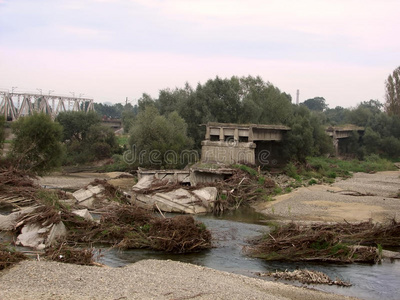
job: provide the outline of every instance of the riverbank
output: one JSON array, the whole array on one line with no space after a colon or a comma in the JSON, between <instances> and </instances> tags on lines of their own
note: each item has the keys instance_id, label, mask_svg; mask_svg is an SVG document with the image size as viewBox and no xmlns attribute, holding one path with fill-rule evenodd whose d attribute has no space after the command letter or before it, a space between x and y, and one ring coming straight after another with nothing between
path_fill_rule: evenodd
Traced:
<instances>
[{"instance_id":1,"label":"riverbank","mask_svg":"<svg viewBox=\"0 0 400 300\"><path fill-rule=\"evenodd\" d=\"M268 201L258 202L252 206L259 212L265 215L270 219L274 219L280 221L307 221L330 222L341 222L345 220L349 222L359 222L371 220L378 222L384 222L390 219L400 220L400 199L394 197L399 197L400 189L400 171L386 171L373 174L361 173L355 173L352 178L345 180L340 180L330 185L315 185L299 188L292 192L274 197L275 201Z\"/></svg>"},{"instance_id":2,"label":"riverbank","mask_svg":"<svg viewBox=\"0 0 400 300\"><path fill-rule=\"evenodd\" d=\"M298 300L315 299L337 300L342 299L357 299L292 286L280 283L266 281L220 271L185 263L161 260L143 260L122 268L92 267L41 261L24 261L9 270L0 273L0 299L58 299L62 300L73 299L264 299L277 300L294 299Z\"/></svg>"}]
</instances>

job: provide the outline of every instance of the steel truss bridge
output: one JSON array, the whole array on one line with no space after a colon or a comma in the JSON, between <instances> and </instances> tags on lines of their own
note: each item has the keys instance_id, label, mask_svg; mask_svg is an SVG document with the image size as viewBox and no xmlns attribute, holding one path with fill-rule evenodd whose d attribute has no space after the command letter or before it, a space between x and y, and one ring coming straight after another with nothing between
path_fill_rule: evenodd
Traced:
<instances>
[{"instance_id":1,"label":"steel truss bridge","mask_svg":"<svg viewBox=\"0 0 400 300\"><path fill-rule=\"evenodd\" d=\"M0 91L0 116L4 116L7 121L14 121L23 116L31 115L36 112L39 113L44 113L50 115L54 119L60 112L71 111L83 111L87 112L95 110L94 109L93 99L52 95L48 95L25 93L13 93Z\"/></svg>"}]
</instances>

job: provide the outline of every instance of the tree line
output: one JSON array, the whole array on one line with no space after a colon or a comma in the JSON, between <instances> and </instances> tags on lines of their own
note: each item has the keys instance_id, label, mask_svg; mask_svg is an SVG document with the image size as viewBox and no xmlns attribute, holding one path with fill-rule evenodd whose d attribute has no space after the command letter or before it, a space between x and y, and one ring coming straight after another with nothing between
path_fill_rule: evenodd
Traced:
<instances>
[{"instance_id":1,"label":"tree line","mask_svg":"<svg viewBox=\"0 0 400 300\"><path fill-rule=\"evenodd\" d=\"M48 117L39 115L33 116L39 120L28 122L28 117L22 118L13 125L16 138L12 145L12 154L17 161L33 162L34 158L24 159L28 143L25 139L30 135L30 142L39 147L41 137L53 136L54 140L63 143L57 152L63 153L58 164L80 164L108 157L114 154L122 155L122 151L116 141L112 130L100 125L101 118L121 118L125 132L129 137L129 147L135 147L136 152L158 150L161 155L171 150L178 154L187 149L200 150L207 122L269 124L280 124L289 126L291 130L285 135L279 151L284 159L289 160L305 161L306 157L333 154L332 139L324 133L327 126L340 126L346 124L352 124L364 127L366 131L361 136L356 132L348 139L346 148L349 154L361 159L370 154L378 154L384 157L395 158L400 155L400 95L399 67L386 79L386 102L382 103L377 100L364 101L354 108L345 108L341 107L329 108L323 97L315 97L297 105L292 104L291 96L260 77L253 76L224 78L217 77L193 88L187 83L181 88L159 90L158 99L144 93L136 105L126 104L105 105L95 104L96 113L70 112L60 113L49 131L39 126L52 121ZM40 157L49 164L54 154L43 145L45 155ZM165 160L161 167L183 167ZM4 126L0 126L0 143L3 139L2 132ZM144 166L152 166L150 161L142 161Z\"/></svg>"}]
</instances>

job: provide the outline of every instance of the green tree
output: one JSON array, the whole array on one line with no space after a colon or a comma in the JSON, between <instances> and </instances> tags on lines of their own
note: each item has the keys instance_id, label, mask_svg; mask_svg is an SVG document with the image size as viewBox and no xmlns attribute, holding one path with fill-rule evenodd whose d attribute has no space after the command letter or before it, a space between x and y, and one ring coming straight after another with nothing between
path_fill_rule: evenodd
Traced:
<instances>
[{"instance_id":1,"label":"green tree","mask_svg":"<svg viewBox=\"0 0 400 300\"><path fill-rule=\"evenodd\" d=\"M372 128L368 127L367 127L364 134L362 138L363 140L363 144L365 147L367 153L370 154L378 154L381 144L381 137L379 133L375 132Z\"/></svg>"},{"instance_id":2,"label":"green tree","mask_svg":"<svg viewBox=\"0 0 400 300\"><path fill-rule=\"evenodd\" d=\"M400 66L394 70L392 74L389 75L385 83L386 92L385 95L386 102L385 103L385 108L386 112L390 115L395 115L400 116Z\"/></svg>"},{"instance_id":3,"label":"green tree","mask_svg":"<svg viewBox=\"0 0 400 300\"><path fill-rule=\"evenodd\" d=\"M80 111L79 112L73 111L67 112L62 112L56 117L56 121L60 123L63 127L63 141L75 141L81 142L85 139L90 127L93 125L100 124L101 121L99 115L94 112L90 112L88 113Z\"/></svg>"},{"instance_id":4,"label":"green tree","mask_svg":"<svg viewBox=\"0 0 400 300\"><path fill-rule=\"evenodd\" d=\"M58 115L56 119L63 127L63 140L66 146L67 152L64 163L67 164L81 164L111 157L112 154L118 152L119 150L114 132L108 126L101 125L100 118L97 114L92 112L88 113L82 112L63 112Z\"/></svg>"},{"instance_id":5,"label":"green tree","mask_svg":"<svg viewBox=\"0 0 400 300\"><path fill-rule=\"evenodd\" d=\"M170 113L167 117L161 116L156 108L150 105L139 113L131 129L129 142L132 150L132 157L134 161L142 166L151 167L176 167L181 166L181 154L183 150L190 149L193 145L192 140L187 137L187 126L184 120L175 112Z\"/></svg>"},{"instance_id":6,"label":"green tree","mask_svg":"<svg viewBox=\"0 0 400 300\"><path fill-rule=\"evenodd\" d=\"M61 142L62 134L62 126L57 122L53 122L50 116L43 114L35 114L31 116L22 117L12 124L12 129L15 136L12 145L10 156L20 168L30 170L41 175L49 172L60 166L62 160L63 150Z\"/></svg>"},{"instance_id":7,"label":"green tree","mask_svg":"<svg viewBox=\"0 0 400 300\"><path fill-rule=\"evenodd\" d=\"M325 103L325 99L322 97L314 97L314 98L306 100L301 104L304 105L309 109L312 111L319 111L321 112L325 110L329 106Z\"/></svg>"}]
</instances>

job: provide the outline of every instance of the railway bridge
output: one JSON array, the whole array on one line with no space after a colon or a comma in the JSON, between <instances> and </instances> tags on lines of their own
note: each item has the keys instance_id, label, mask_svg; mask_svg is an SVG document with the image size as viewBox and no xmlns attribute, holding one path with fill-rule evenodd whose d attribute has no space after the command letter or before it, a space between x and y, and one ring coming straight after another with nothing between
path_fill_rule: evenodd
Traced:
<instances>
[{"instance_id":1,"label":"railway bridge","mask_svg":"<svg viewBox=\"0 0 400 300\"><path fill-rule=\"evenodd\" d=\"M53 95L46 95L31 93L13 93L0 91L0 116L4 116L7 121L14 121L23 116L31 115L35 112L48 114L54 119L60 112L67 111L83 111L87 112L95 110L94 109L93 99L77 97L73 97Z\"/></svg>"}]
</instances>

